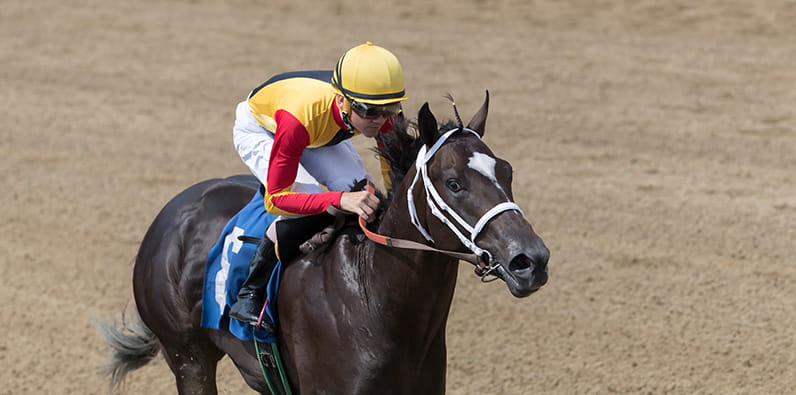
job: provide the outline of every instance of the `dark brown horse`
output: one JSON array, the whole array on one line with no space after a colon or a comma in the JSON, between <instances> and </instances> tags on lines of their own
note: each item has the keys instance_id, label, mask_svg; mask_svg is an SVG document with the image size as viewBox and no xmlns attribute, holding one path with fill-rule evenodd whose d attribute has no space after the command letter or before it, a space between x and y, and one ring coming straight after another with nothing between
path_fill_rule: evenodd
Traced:
<instances>
[{"instance_id":1,"label":"dark brown horse","mask_svg":"<svg viewBox=\"0 0 796 395\"><path fill-rule=\"evenodd\" d=\"M445 340L446 324L457 277L458 259L439 252L392 248L343 234L327 248L319 249L286 266L279 293L279 346L293 392L341 394L442 394L445 390L446 350ZM404 132L384 144L381 154L392 162L395 189L376 230L380 234L430 245L436 248L480 255L486 264L486 270L505 281L511 293L521 298L534 292L547 282L548 250L512 200L512 168L506 161L496 158L483 141L489 97L465 129L448 122L453 131L441 130L426 103L419 112L416 138ZM128 372L142 365L161 351L172 371L180 394L216 394L216 362L228 354L252 389L268 392L251 342L242 342L228 332L199 327L206 256L227 220L251 200L257 186L252 176L204 181L183 191L163 208L145 235L135 262L133 285L139 320L116 327L104 324L100 329L114 352L106 370L116 387Z\"/></svg>"}]
</instances>

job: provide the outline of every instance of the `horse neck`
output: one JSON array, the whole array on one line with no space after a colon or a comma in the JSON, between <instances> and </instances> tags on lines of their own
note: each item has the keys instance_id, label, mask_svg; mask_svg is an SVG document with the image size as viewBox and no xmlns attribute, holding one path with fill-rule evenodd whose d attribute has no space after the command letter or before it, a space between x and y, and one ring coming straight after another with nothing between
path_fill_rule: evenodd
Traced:
<instances>
[{"instance_id":1,"label":"horse neck","mask_svg":"<svg viewBox=\"0 0 796 395\"><path fill-rule=\"evenodd\" d=\"M396 301L412 304L412 309L427 308L439 314L444 311L443 317L447 317L457 277L458 267L456 259L432 252L373 245L371 262L374 271L382 275L378 277L384 286L405 294ZM419 243L427 243L410 221L405 198L407 187L405 182L396 192L394 200L386 212L378 228L378 233L391 237L415 241Z\"/></svg>"}]
</instances>

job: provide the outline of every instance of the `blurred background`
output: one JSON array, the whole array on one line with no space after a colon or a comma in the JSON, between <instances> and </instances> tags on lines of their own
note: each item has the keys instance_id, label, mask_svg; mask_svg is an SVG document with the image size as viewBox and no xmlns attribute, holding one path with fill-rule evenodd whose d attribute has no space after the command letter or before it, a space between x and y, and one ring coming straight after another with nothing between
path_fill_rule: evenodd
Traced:
<instances>
[{"instance_id":1,"label":"blurred background","mask_svg":"<svg viewBox=\"0 0 796 395\"><path fill-rule=\"evenodd\" d=\"M102 394L107 382L96 374L106 356L106 347L94 330L92 319L120 320L122 310L132 311L131 263L149 223L170 197L199 180L248 172L231 145L235 105L272 74L299 69L330 69L345 50L368 40L394 51L404 66L409 97L403 108L412 119L425 101L440 120L454 117L444 94L452 93L465 120L477 110L488 88L492 97L485 140L496 154L514 164L514 197L551 250L550 281L542 291L525 299L513 299L502 282L483 284L462 264L448 327L448 394L609 393L786 393L796 387L796 321L796 113L796 2L787 0L741 1L553 1L493 0L372 2L328 1L161 0L157 1L5 0L0 5L0 295L0 394ZM176 393L169 367L160 359L129 376L128 394ZM251 393L227 358L218 372L220 394ZM354 138L374 175L379 175L369 139Z\"/></svg>"}]
</instances>

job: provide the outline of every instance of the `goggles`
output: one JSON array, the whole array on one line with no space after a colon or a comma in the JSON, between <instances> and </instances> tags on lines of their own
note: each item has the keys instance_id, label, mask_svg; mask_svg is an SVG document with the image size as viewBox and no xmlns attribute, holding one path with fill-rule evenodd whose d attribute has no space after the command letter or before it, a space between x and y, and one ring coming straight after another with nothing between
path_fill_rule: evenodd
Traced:
<instances>
[{"instance_id":1,"label":"goggles","mask_svg":"<svg viewBox=\"0 0 796 395\"><path fill-rule=\"evenodd\" d=\"M380 116L389 117L399 114L402 110L400 102L393 103L382 105L374 105L350 100L352 111L356 113L359 116L366 119L374 119Z\"/></svg>"}]
</instances>

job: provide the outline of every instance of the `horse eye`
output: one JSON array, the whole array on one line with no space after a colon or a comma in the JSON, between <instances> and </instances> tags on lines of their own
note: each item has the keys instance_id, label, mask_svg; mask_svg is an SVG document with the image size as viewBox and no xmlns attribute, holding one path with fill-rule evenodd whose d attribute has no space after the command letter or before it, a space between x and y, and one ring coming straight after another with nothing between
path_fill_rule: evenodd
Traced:
<instances>
[{"instance_id":1,"label":"horse eye","mask_svg":"<svg viewBox=\"0 0 796 395\"><path fill-rule=\"evenodd\" d=\"M449 178L446 183L449 189L454 192L458 192L462 190L462 187L458 180L454 178Z\"/></svg>"}]
</instances>

